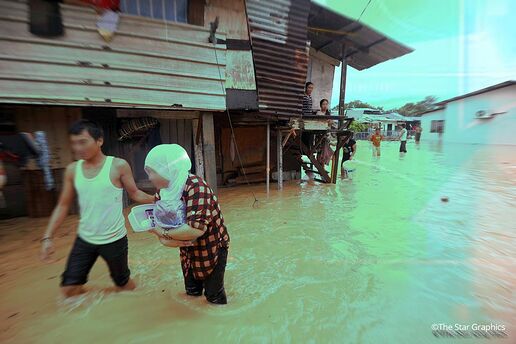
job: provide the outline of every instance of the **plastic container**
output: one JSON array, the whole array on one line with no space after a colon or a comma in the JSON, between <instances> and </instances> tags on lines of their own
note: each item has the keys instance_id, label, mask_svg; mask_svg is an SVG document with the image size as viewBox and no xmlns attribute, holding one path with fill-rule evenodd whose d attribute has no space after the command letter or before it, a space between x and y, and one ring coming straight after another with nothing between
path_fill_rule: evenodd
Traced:
<instances>
[{"instance_id":1,"label":"plastic container","mask_svg":"<svg viewBox=\"0 0 516 344\"><path fill-rule=\"evenodd\" d=\"M153 204L146 204L144 205L139 205L132 208L128 216L129 221L132 227L134 232L142 232L150 230L155 228L156 226L154 219L154 215L155 205Z\"/></svg>"}]
</instances>

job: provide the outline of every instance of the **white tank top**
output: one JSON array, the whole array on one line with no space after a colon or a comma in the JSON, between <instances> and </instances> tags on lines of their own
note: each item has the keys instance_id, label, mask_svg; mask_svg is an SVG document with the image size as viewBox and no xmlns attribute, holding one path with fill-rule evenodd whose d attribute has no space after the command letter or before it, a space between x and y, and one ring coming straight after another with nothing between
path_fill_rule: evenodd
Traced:
<instances>
[{"instance_id":1,"label":"white tank top","mask_svg":"<svg viewBox=\"0 0 516 344\"><path fill-rule=\"evenodd\" d=\"M407 131L404 127L402 130L402 134L400 140L401 141L406 141L407 139Z\"/></svg>"},{"instance_id":2,"label":"white tank top","mask_svg":"<svg viewBox=\"0 0 516 344\"><path fill-rule=\"evenodd\" d=\"M111 243L124 237L127 233L123 211L123 189L113 185L110 178L110 172L114 157L108 156L105 161L99 173L95 177L90 179L85 177L83 171L83 160L77 161L74 184L77 191L80 210L80 220L78 234L80 238L92 244L98 245Z\"/></svg>"}]
</instances>

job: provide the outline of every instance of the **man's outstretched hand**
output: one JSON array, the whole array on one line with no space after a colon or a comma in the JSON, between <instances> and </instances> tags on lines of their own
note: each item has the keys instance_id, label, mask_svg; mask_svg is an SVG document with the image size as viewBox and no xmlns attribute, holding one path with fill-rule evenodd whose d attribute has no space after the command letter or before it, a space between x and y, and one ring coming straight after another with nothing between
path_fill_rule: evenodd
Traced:
<instances>
[{"instance_id":1,"label":"man's outstretched hand","mask_svg":"<svg viewBox=\"0 0 516 344\"><path fill-rule=\"evenodd\" d=\"M42 241L40 254L40 258L43 262L48 263L52 262L52 257L55 251L52 240L50 239L46 239Z\"/></svg>"}]
</instances>

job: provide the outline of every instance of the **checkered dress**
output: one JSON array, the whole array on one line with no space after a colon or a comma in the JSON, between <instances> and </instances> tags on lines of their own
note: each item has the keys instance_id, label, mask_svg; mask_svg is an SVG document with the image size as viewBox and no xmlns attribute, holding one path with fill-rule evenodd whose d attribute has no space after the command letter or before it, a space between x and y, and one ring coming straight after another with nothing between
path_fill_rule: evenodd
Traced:
<instances>
[{"instance_id":1,"label":"checkered dress","mask_svg":"<svg viewBox=\"0 0 516 344\"><path fill-rule=\"evenodd\" d=\"M230 239L224 221L217 199L212 190L202 178L194 175L189 175L183 194L183 198L186 205L186 214L187 224L192 227L206 232L194 242L194 246L180 248L180 255L183 272L186 277L191 269L195 278L199 280L203 280L210 275L217 263L218 259L218 249L221 247L228 247Z\"/></svg>"}]
</instances>

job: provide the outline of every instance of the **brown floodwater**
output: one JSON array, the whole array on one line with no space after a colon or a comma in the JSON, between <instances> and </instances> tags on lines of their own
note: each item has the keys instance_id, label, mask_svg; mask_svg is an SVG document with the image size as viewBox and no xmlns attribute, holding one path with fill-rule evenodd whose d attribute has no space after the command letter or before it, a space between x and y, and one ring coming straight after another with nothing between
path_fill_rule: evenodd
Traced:
<instances>
[{"instance_id":1,"label":"brown floodwater","mask_svg":"<svg viewBox=\"0 0 516 344\"><path fill-rule=\"evenodd\" d=\"M503 146L408 144L408 155L399 158L396 142L385 142L380 160L372 158L368 144L359 140L357 160L349 163L351 178L335 185L289 182L282 191L277 191L274 183L268 199L263 185L220 190L220 203L232 239L226 274L228 306L211 306L202 298L187 297L184 293L177 249L162 247L152 235L129 233L129 266L139 287L135 292L113 293L106 264L100 259L91 271L87 294L64 302L59 296L58 285L75 233L78 217L70 216L57 234L55 262L45 265L38 260L39 241L48 219L13 219L0 222L0 343L146 343L180 342L239 343L379 343L474 343L477 339L436 338L432 333L432 324L492 324L505 326L506 338L492 337L489 343L516 343L516 160L515 147ZM259 200L254 208L253 191Z\"/></svg>"}]
</instances>

